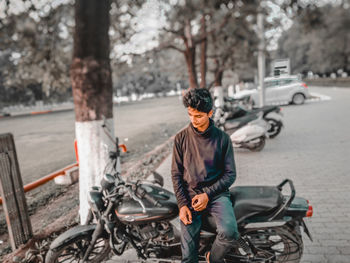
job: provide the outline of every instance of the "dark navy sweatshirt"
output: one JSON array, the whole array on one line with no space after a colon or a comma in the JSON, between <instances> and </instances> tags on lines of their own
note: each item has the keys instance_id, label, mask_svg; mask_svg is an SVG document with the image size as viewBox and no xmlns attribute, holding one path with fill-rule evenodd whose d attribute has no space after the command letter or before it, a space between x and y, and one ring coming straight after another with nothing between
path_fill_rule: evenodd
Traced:
<instances>
[{"instance_id":1,"label":"dark navy sweatshirt","mask_svg":"<svg viewBox=\"0 0 350 263\"><path fill-rule=\"evenodd\" d=\"M236 171L232 143L228 134L214 126L213 121L211 120L207 131L201 132L194 128L192 124L178 133L175 137L173 151L172 166L171 170L173 185L179 208L186 205L191 208L191 201L194 196L206 192L210 200L227 191L234 182L236 178Z\"/></svg>"}]
</instances>

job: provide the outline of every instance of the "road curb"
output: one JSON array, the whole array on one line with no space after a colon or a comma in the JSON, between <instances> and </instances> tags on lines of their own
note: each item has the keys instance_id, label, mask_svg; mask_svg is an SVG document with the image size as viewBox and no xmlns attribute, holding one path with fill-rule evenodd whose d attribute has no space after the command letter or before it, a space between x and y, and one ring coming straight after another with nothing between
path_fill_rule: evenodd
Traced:
<instances>
[{"instance_id":1,"label":"road curb","mask_svg":"<svg viewBox=\"0 0 350 263\"><path fill-rule=\"evenodd\" d=\"M34 111L26 112L8 113L4 113L6 114L0 113L0 119L2 119L14 117L30 116L37 115L41 115L48 114L52 113L59 112L69 111L74 109L74 106L73 108L69 108L57 109L52 110Z\"/></svg>"}]
</instances>

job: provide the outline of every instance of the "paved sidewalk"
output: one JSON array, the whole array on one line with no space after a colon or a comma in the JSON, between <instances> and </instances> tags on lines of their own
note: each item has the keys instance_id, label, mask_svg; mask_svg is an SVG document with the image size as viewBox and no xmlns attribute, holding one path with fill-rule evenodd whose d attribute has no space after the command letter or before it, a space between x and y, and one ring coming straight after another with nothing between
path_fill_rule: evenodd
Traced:
<instances>
[{"instance_id":1,"label":"paved sidewalk","mask_svg":"<svg viewBox=\"0 0 350 263\"><path fill-rule=\"evenodd\" d=\"M309 200L314 209L314 216L306 222L315 242L310 241L307 236L303 233L304 247L304 255L301 262L306 263L312 262L323 263L350 263L350 129L350 122L346 114L350 113L350 89L338 88L311 88L312 92L323 94L325 100L316 102L310 102L300 106L287 106L283 108L285 127L279 136L272 140L268 140L262 152L255 153L247 150L235 149L235 157L238 177L234 185L276 185L286 178L293 179L298 197L301 196ZM169 156L156 171L165 178L165 185L168 189L172 189L170 170L171 156ZM131 251L126 257L114 257L107 262L112 263L128 260L133 255Z\"/></svg>"}]
</instances>

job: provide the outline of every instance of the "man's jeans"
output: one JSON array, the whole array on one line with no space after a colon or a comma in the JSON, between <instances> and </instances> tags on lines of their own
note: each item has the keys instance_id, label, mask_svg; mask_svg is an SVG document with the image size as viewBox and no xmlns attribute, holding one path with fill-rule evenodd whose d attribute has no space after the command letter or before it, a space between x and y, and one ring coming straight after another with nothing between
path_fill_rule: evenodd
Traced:
<instances>
[{"instance_id":1,"label":"man's jeans","mask_svg":"<svg viewBox=\"0 0 350 263\"><path fill-rule=\"evenodd\" d=\"M217 235L215 241L212 246L210 256L210 263L224 262L224 257L228 251L232 248L239 236L237 224L232 205L228 192L210 201L206 209L202 212L192 212L192 223L188 225L184 225L181 221L181 230L182 234L181 237L182 259L183 263L198 263L198 253L200 233L203 213L212 215L215 220L217 228Z\"/></svg>"}]
</instances>

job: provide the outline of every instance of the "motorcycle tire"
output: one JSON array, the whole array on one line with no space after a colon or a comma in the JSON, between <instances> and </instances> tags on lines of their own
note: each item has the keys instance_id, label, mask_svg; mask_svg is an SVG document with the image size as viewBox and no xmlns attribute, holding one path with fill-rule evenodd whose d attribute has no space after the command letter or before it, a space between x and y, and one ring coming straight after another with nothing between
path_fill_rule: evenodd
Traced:
<instances>
[{"instance_id":1,"label":"motorcycle tire","mask_svg":"<svg viewBox=\"0 0 350 263\"><path fill-rule=\"evenodd\" d=\"M280 132L282 128L282 124L281 122L271 118L265 118L266 121L270 126L269 130L267 132L269 138L275 138Z\"/></svg>"},{"instance_id":2,"label":"motorcycle tire","mask_svg":"<svg viewBox=\"0 0 350 263\"><path fill-rule=\"evenodd\" d=\"M74 231L70 231L71 235L66 235L64 241L58 247L54 248L50 248L46 255L45 260L46 263L76 262L80 262L83 257L84 253L88 247L90 241L93 233L94 229L86 230L85 226L79 226L70 230L76 230ZM110 251L109 241L107 237L102 237L96 240L95 245L86 262L93 263L99 263L103 261L108 255ZM79 232L79 227L81 228L81 232Z\"/></svg>"},{"instance_id":3,"label":"motorcycle tire","mask_svg":"<svg viewBox=\"0 0 350 263\"><path fill-rule=\"evenodd\" d=\"M248 148L250 151L257 152L261 151L264 147L265 145L265 137L264 136L260 137L260 138L259 142L255 144L251 147Z\"/></svg>"},{"instance_id":4,"label":"motorcycle tire","mask_svg":"<svg viewBox=\"0 0 350 263\"><path fill-rule=\"evenodd\" d=\"M277 227L261 229L248 229L245 233L241 233L243 238L248 238L258 251L255 255L254 258L260 262L259 260L270 262L281 263L299 263L303 254L303 241L299 231L294 227L285 225ZM237 255L240 257L244 257L245 254L241 248L235 249L229 256ZM253 259L252 262L256 262Z\"/></svg>"}]
</instances>

